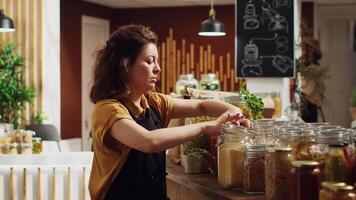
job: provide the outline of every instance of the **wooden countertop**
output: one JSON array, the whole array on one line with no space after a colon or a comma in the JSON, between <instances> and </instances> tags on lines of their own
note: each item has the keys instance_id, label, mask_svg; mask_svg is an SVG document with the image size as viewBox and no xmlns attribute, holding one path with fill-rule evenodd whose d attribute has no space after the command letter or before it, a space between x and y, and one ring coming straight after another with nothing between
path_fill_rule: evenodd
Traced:
<instances>
[{"instance_id":1,"label":"wooden countertop","mask_svg":"<svg viewBox=\"0 0 356 200\"><path fill-rule=\"evenodd\" d=\"M217 180L217 176L210 174L188 174L184 173L183 166L175 164L167 157L167 173L168 171L167 179L168 179L179 184L197 192L202 193L207 196L211 197L212 199L227 200L265 200L265 195L249 195L242 192L242 190L234 189L236 190L227 190L222 188L219 184Z\"/></svg>"}]
</instances>

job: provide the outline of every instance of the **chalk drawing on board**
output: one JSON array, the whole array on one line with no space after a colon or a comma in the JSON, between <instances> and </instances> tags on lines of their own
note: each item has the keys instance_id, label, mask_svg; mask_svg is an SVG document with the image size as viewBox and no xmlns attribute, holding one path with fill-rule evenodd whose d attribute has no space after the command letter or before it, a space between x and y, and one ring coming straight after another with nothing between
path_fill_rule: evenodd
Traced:
<instances>
[{"instance_id":1,"label":"chalk drawing on board","mask_svg":"<svg viewBox=\"0 0 356 200\"><path fill-rule=\"evenodd\" d=\"M290 0L273 0L272 3L273 7L277 9L282 8L280 7L285 7L290 8L292 5L292 1Z\"/></svg>"},{"instance_id":2,"label":"chalk drawing on board","mask_svg":"<svg viewBox=\"0 0 356 200\"><path fill-rule=\"evenodd\" d=\"M284 74L290 69L292 69L293 65L293 62L291 58L287 56L276 54L278 55L266 56L261 56L259 57L263 59L266 58L272 58L272 66L273 66L278 70Z\"/></svg>"},{"instance_id":3,"label":"chalk drawing on board","mask_svg":"<svg viewBox=\"0 0 356 200\"><path fill-rule=\"evenodd\" d=\"M254 5L252 4L252 0L250 0L248 4L246 5L245 10L245 15L243 16L244 20L244 29L246 30L257 29L259 28L259 24L258 15L256 13L256 9Z\"/></svg>"},{"instance_id":4,"label":"chalk drawing on board","mask_svg":"<svg viewBox=\"0 0 356 200\"><path fill-rule=\"evenodd\" d=\"M289 39L288 41L287 37L283 36L280 36L276 38L274 42L275 43L276 51L279 53L285 53L288 49Z\"/></svg>"},{"instance_id":5,"label":"chalk drawing on board","mask_svg":"<svg viewBox=\"0 0 356 200\"><path fill-rule=\"evenodd\" d=\"M285 18L285 17L282 16L278 14L273 17L272 17L268 27L269 27L270 32L271 31L275 31L286 30L287 34L288 32L288 23Z\"/></svg>"},{"instance_id":6,"label":"chalk drawing on board","mask_svg":"<svg viewBox=\"0 0 356 200\"><path fill-rule=\"evenodd\" d=\"M265 2L265 0L263 0L262 7L261 5L262 13L260 16L260 21L263 26L268 23L267 22L267 21L271 21L271 20L275 15L280 14L274 9L273 9L269 3Z\"/></svg>"},{"instance_id":7,"label":"chalk drawing on board","mask_svg":"<svg viewBox=\"0 0 356 200\"><path fill-rule=\"evenodd\" d=\"M241 74L245 77L258 77L262 76L263 72L262 68L260 66L256 66L244 65L241 69Z\"/></svg>"}]
</instances>

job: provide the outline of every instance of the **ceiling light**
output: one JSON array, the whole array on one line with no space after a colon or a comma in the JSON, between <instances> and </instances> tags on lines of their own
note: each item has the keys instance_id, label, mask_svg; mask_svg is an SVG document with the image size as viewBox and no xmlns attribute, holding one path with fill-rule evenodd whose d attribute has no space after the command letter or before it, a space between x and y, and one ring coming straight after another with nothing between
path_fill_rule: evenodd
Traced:
<instances>
[{"instance_id":1,"label":"ceiling light","mask_svg":"<svg viewBox=\"0 0 356 200\"><path fill-rule=\"evenodd\" d=\"M213 5L213 0L211 0L211 7L209 13L209 18L201 23L201 29L199 33L197 33L201 36L224 36L226 35L225 31L224 26L221 22L216 19L215 18L215 11Z\"/></svg>"},{"instance_id":2,"label":"ceiling light","mask_svg":"<svg viewBox=\"0 0 356 200\"><path fill-rule=\"evenodd\" d=\"M11 32L15 31L15 29L14 24L12 19L4 14L4 10L2 9L0 9L0 32Z\"/></svg>"}]
</instances>

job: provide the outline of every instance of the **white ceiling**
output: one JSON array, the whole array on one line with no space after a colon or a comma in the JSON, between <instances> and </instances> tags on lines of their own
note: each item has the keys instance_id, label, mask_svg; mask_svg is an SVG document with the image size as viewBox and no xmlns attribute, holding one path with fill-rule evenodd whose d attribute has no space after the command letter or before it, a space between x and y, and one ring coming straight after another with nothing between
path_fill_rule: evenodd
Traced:
<instances>
[{"instance_id":1,"label":"white ceiling","mask_svg":"<svg viewBox=\"0 0 356 200\"><path fill-rule=\"evenodd\" d=\"M103 5L108 7L117 8L137 8L158 7L170 7L193 6L197 6L210 5L211 0L82 0L84 1L91 2L97 4ZM301 1L316 2L322 4L346 4L350 3L355 4L356 0L303 0ZM235 0L215 0L213 5L233 5L235 2Z\"/></svg>"}]
</instances>

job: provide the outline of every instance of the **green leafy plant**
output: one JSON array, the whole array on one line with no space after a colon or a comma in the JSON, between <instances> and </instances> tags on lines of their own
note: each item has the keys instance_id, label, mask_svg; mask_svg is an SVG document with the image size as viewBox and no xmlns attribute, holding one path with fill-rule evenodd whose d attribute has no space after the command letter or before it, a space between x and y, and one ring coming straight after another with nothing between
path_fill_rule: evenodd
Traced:
<instances>
[{"instance_id":1,"label":"green leafy plant","mask_svg":"<svg viewBox=\"0 0 356 200\"><path fill-rule=\"evenodd\" d=\"M42 124L44 120L48 119L47 118L47 116L45 116L42 112L38 111L37 110L36 114L31 116L31 123L34 124Z\"/></svg>"},{"instance_id":2,"label":"green leafy plant","mask_svg":"<svg viewBox=\"0 0 356 200\"><path fill-rule=\"evenodd\" d=\"M351 103L352 107L356 107L356 88L353 88L352 90Z\"/></svg>"},{"instance_id":3,"label":"green leafy plant","mask_svg":"<svg viewBox=\"0 0 356 200\"><path fill-rule=\"evenodd\" d=\"M0 50L0 114L1 118L0 121L6 123L12 123L16 129L21 126L20 121L24 116L23 112L23 108L25 101L30 103L35 96L33 89L26 86L24 78L24 74L23 57L15 53L15 49L16 49L14 44L5 44Z\"/></svg>"},{"instance_id":4,"label":"green leafy plant","mask_svg":"<svg viewBox=\"0 0 356 200\"><path fill-rule=\"evenodd\" d=\"M257 97L256 95L251 93L249 90L242 88L239 91L239 95L243 98L247 107L251 110L253 120L254 119L259 119L263 118L262 115L264 108L264 104L261 97Z\"/></svg>"},{"instance_id":5,"label":"green leafy plant","mask_svg":"<svg viewBox=\"0 0 356 200\"><path fill-rule=\"evenodd\" d=\"M208 147L209 140L208 136L204 135L200 135L202 136L199 136L193 140L184 143L184 148L183 154L186 155L191 156L201 161L207 161L210 156L211 156L207 149Z\"/></svg>"}]
</instances>

